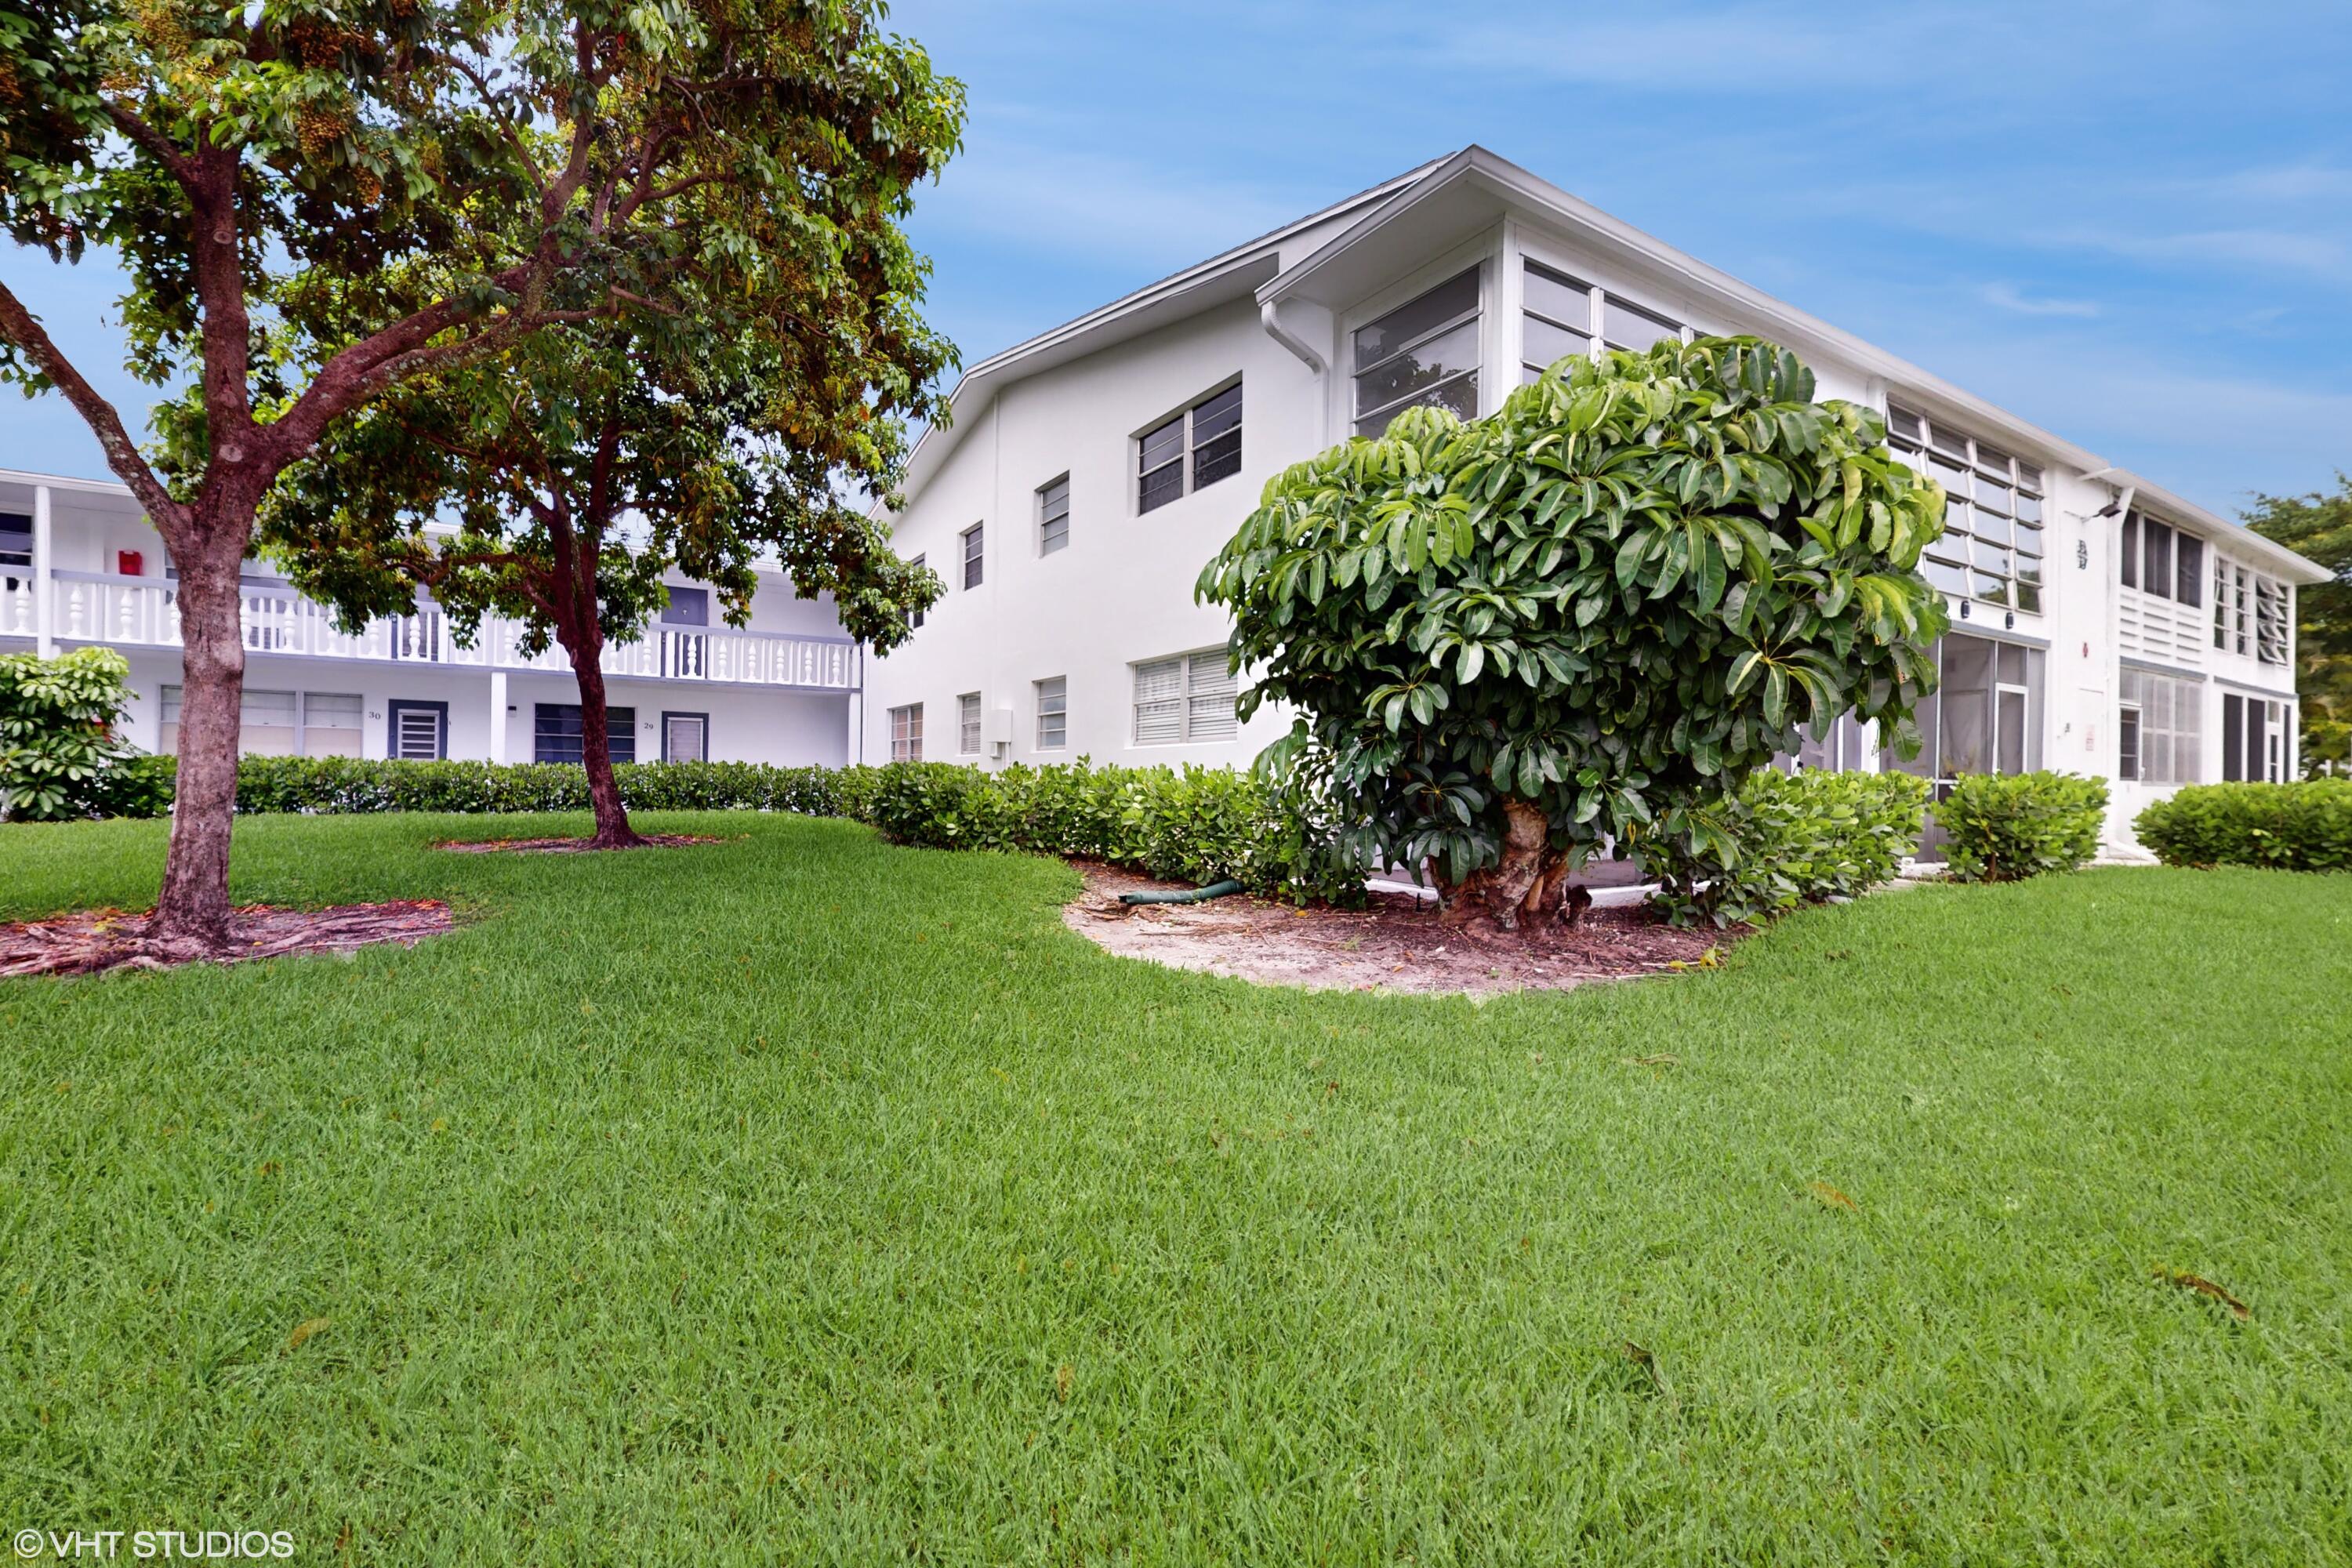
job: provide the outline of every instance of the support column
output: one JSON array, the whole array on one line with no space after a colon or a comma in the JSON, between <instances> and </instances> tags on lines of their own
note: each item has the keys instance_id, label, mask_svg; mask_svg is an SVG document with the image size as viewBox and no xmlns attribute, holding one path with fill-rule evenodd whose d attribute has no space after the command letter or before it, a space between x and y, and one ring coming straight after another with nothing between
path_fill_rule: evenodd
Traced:
<instances>
[{"instance_id":1,"label":"support column","mask_svg":"<svg viewBox=\"0 0 2352 1568\"><path fill-rule=\"evenodd\" d=\"M37 484L34 488L33 545L34 604L37 656L44 659L56 656L56 611L53 584L53 568L51 486Z\"/></svg>"},{"instance_id":2,"label":"support column","mask_svg":"<svg viewBox=\"0 0 2352 1568\"><path fill-rule=\"evenodd\" d=\"M493 763L504 763L509 761L508 676L504 670L493 670L489 677L490 725L488 760Z\"/></svg>"}]
</instances>

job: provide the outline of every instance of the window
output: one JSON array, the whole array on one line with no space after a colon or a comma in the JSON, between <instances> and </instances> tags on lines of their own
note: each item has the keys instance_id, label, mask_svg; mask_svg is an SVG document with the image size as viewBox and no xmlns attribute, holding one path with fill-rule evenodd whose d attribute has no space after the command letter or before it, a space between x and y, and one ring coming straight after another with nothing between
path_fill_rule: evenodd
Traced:
<instances>
[{"instance_id":1,"label":"window","mask_svg":"<svg viewBox=\"0 0 2352 1568\"><path fill-rule=\"evenodd\" d=\"M1353 332L1355 435L1379 437L1396 415L1408 407L1425 405L1448 408L1465 420L1476 417L1479 360L1480 280L1475 265Z\"/></svg>"},{"instance_id":2,"label":"window","mask_svg":"<svg viewBox=\"0 0 2352 1568\"><path fill-rule=\"evenodd\" d=\"M1069 479L1064 475L1038 489L1039 541L1039 555L1049 554L1067 547L1069 534Z\"/></svg>"},{"instance_id":3,"label":"window","mask_svg":"<svg viewBox=\"0 0 2352 1568\"><path fill-rule=\"evenodd\" d=\"M1601 337L1605 346L1634 352L1645 351L1660 341L1681 342L1682 325L1612 294L1602 295Z\"/></svg>"},{"instance_id":4,"label":"window","mask_svg":"<svg viewBox=\"0 0 2352 1568\"><path fill-rule=\"evenodd\" d=\"M1225 649L1219 647L1133 665L1133 743L1139 746L1228 741L1237 736L1236 687Z\"/></svg>"},{"instance_id":5,"label":"window","mask_svg":"<svg viewBox=\"0 0 2352 1568\"><path fill-rule=\"evenodd\" d=\"M668 585L668 604L661 617L664 622L673 625L706 626L709 624L709 595L707 587Z\"/></svg>"},{"instance_id":6,"label":"window","mask_svg":"<svg viewBox=\"0 0 2352 1568\"><path fill-rule=\"evenodd\" d=\"M922 609L917 609L910 614L908 623L910 629L922 627L927 618L927 612ZM909 561L910 566L920 570L926 563L926 557L919 553Z\"/></svg>"},{"instance_id":7,"label":"window","mask_svg":"<svg viewBox=\"0 0 2352 1568\"><path fill-rule=\"evenodd\" d=\"M576 704L537 703L534 714L534 760L542 763L582 763L583 753L582 708ZM607 707L608 750L612 763L635 763L635 722L634 708Z\"/></svg>"},{"instance_id":8,"label":"window","mask_svg":"<svg viewBox=\"0 0 2352 1568\"><path fill-rule=\"evenodd\" d=\"M2292 592L2285 584L2225 560L2216 552L2213 559L2213 647L2256 658L2262 663L2283 666L2289 662Z\"/></svg>"},{"instance_id":9,"label":"window","mask_svg":"<svg viewBox=\"0 0 2352 1568\"><path fill-rule=\"evenodd\" d=\"M982 584L984 574L984 524L976 524L961 534L962 587L967 590L977 588Z\"/></svg>"},{"instance_id":10,"label":"window","mask_svg":"<svg viewBox=\"0 0 2352 1568\"><path fill-rule=\"evenodd\" d=\"M1944 535L1927 550L1919 570L1938 588L1952 595L2039 615L2043 584L2043 470L2040 468L1904 407L1889 405L1888 443L1897 458L1942 484L1948 497Z\"/></svg>"},{"instance_id":11,"label":"window","mask_svg":"<svg viewBox=\"0 0 2352 1568\"><path fill-rule=\"evenodd\" d=\"M661 757L664 762L708 762L709 715L704 713L667 711L662 714Z\"/></svg>"},{"instance_id":12,"label":"window","mask_svg":"<svg viewBox=\"0 0 2352 1568\"><path fill-rule=\"evenodd\" d=\"M2117 570L2123 585L2193 608L2203 605L2205 545L2203 540L2135 510L2127 513L2121 527Z\"/></svg>"},{"instance_id":13,"label":"window","mask_svg":"<svg viewBox=\"0 0 2352 1568\"><path fill-rule=\"evenodd\" d=\"M2286 703L2231 693L2224 695L2222 727L2222 777L2225 782L2283 782L2285 771L2285 749L2291 710Z\"/></svg>"},{"instance_id":14,"label":"window","mask_svg":"<svg viewBox=\"0 0 2352 1568\"><path fill-rule=\"evenodd\" d=\"M894 762L910 762L922 760L923 709L919 703L888 709L890 731L890 760Z\"/></svg>"},{"instance_id":15,"label":"window","mask_svg":"<svg viewBox=\"0 0 2352 1568\"><path fill-rule=\"evenodd\" d=\"M980 692L966 693L959 697L959 722L960 755L979 755L982 748L982 699Z\"/></svg>"},{"instance_id":16,"label":"window","mask_svg":"<svg viewBox=\"0 0 2352 1568\"><path fill-rule=\"evenodd\" d=\"M1238 382L1138 437L1138 511L1149 512L1186 494L1187 452L1190 456L1191 489L1195 490L1238 472L1241 465L1242 387Z\"/></svg>"},{"instance_id":17,"label":"window","mask_svg":"<svg viewBox=\"0 0 2352 1568\"><path fill-rule=\"evenodd\" d=\"M2284 584L2265 576L2254 577L2255 654L2261 663L2284 666L2288 660L2287 591Z\"/></svg>"},{"instance_id":18,"label":"window","mask_svg":"<svg viewBox=\"0 0 2352 1568\"><path fill-rule=\"evenodd\" d=\"M1036 681L1034 687L1036 711L1036 745L1039 750L1057 750L1066 746L1066 677L1058 677Z\"/></svg>"},{"instance_id":19,"label":"window","mask_svg":"<svg viewBox=\"0 0 2352 1568\"><path fill-rule=\"evenodd\" d=\"M1564 358L1591 356L1594 342L1591 331L1593 289L1591 286L1530 260L1525 263L1523 278L1522 381L1534 382L1549 366Z\"/></svg>"},{"instance_id":20,"label":"window","mask_svg":"<svg viewBox=\"0 0 2352 1568\"><path fill-rule=\"evenodd\" d=\"M159 754L175 755L182 712L182 686L174 684L165 684L159 688L159 735L157 750Z\"/></svg>"},{"instance_id":21,"label":"window","mask_svg":"<svg viewBox=\"0 0 2352 1568\"><path fill-rule=\"evenodd\" d=\"M29 568L32 564L32 522L29 517L22 514L0 513L0 567Z\"/></svg>"},{"instance_id":22,"label":"window","mask_svg":"<svg viewBox=\"0 0 2352 1568\"><path fill-rule=\"evenodd\" d=\"M363 702L361 695L307 692L301 695L301 754L313 757L331 755L352 756L360 755Z\"/></svg>"},{"instance_id":23,"label":"window","mask_svg":"<svg viewBox=\"0 0 2352 1568\"><path fill-rule=\"evenodd\" d=\"M290 690L257 689L248 687L242 691L239 743L241 755L293 755L298 750L299 734L298 693Z\"/></svg>"},{"instance_id":24,"label":"window","mask_svg":"<svg viewBox=\"0 0 2352 1568\"><path fill-rule=\"evenodd\" d=\"M2126 666L2121 674L2118 778L2155 784L2196 783L2201 778L2201 683Z\"/></svg>"}]
</instances>

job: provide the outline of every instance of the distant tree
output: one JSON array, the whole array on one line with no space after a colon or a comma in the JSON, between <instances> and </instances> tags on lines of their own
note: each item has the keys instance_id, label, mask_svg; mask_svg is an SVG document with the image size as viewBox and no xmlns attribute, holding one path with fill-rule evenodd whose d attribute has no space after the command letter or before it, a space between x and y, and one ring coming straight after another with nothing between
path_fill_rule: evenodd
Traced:
<instances>
[{"instance_id":1,"label":"distant tree","mask_svg":"<svg viewBox=\"0 0 2352 1568\"><path fill-rule=\"evenodd\" d=\"M829 326L838 293L885 294L904 279L897 220L960 134L962 94L917 47L878 31L878 0L669 0L630 5L593 0L0 0L0 219L17 242L75 261L92 245L113 250L131 278L123 308L133 370L158 387L184 387L155 417L162 442L153 460L13 290L0 285L0 375L68 398L163 536L174 564L184 647L178 797L152 940L168 952L215 953L226 942L228 859L243 663L237 576L263 497L335 422L405 379L507 349L537 332L693 309L745 288L799 289ZM926 394L900 385L877 400L919 416Z\"/></svg>"},{"instance_id":2,"label":"distant tree","mask_svg":"<svg viewBox=\"0 0 2352 1568\"><path fill-rule=\"evenodd\" d=\"M907 636L910 616L938 597L939 579L891 552L885 527L845 500L844 479L882 489L895 479L903 453L903 426L871 414L866 398L876 385L929 386L942 362L941 348L910 319L872 325L906 310L900 295L835 294L838 331L807 331L802 291L782 289L751 296L774 315L761 317L736 300L690 316L645 316L525 342L499 354L419 376L331 429L313 456L290 470L263 516L262 538L304 591L336 606L349 623L407 610L422 587L451 616L459 640L471 643L488 614L522 621L529 652L560 644L580 688L583 750L600 848L643 843L630 827L613 769L601 656L607 643L632 640L668 598L662 578L673 567L716 588L727 621L745 622L763 556L789 571L803 596L832 592L850 635L886 652ZM427 527L446 513L457 531Z\"/></svg>"},{"instance_id":3,"label":"distant tree","mask_svg":"<svg viewBox=\"0 0 2352 1568\"><path fill-rule=\"evenodd\" d=\"M1565 879L1601 839L1633 847L1664 837L1693 856L1733 857L1733 795L1749 773L1798 747L1801 723L1824 725L1849 710L1915 752L1914 702L1935 683L1930 647L1946 624L1939 598L1914 567L1942 525L1943 493L1886 452L1881 416L1855 404L1813 402L1814 378L1792 353L1736 337L1563 361L1473 426L1433 407L1407 411L1381 439L1350 440L1282 474L1200 580L1201 595L1234 611L1234 662L1255 673L1242 707L1286 701L1302 714L1268 763L1309 770L1386 863L1433 867L1453 919L1487 913L1502 925L1563 910Z\"/></svg>"},{"instance_id":4,"label":"distant tree","mask_svg":"<svg viewBox=\"0 0 2352 1568\"><path fill-rule=\"evenodd\" d=\"M2302 754L2306 772L2326 763L2340 767L2352 761L2352 476L2338 471L2336 491L2285 498L2259 493L2242 515L2252 530L2303 554L2332 573L2332 581L2301 588L2298 593L2298 689L2302 716Z\"/></svg>"}]
</instances>

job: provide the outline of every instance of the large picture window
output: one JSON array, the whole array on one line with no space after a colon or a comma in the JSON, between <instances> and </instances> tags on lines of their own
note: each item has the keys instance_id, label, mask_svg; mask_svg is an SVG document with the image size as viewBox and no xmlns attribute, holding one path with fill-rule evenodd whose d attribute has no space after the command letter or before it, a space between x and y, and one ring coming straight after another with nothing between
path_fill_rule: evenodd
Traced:
<instances>
[{"instance_id":1,"label":"large picture window","mask_svg":"<svg viewBox=\"0 0 2352 1568\"><path fill-rule=\"evenodd\" d=\"M537 703L534 708L534 760L542 763L582 763L583 755L582 708L576 704ZM607 707L608 748L612 763L635 763L635 721L634 708Z\"/></svg>"},{"instance_id":2,"label":"large picture window","mask_svg":"<svg viewBox=\"0 0 2352 1568\"><path fill-rule=\"evenodd\" d=\"M2121 673L2118 731L2118 778L2155 784L2197 783L2201 777L2201 719L2203 686L2200 682L2128 667Z\"/></svg>"},{"instance_id":3,"label":"large picture window","mask_svg":"<svg viewBox=\"0 0 2352 1568\"><path fill-rule=\"evenodd\" d=\"M1236 685L1225 649L1220 647L1134 664L1132 741L1138 746L1229 741L1237 736Z\"/></svg>"},{"instance_id":4,"label":"large picture window","mask_svg":"<svg viewBox=\"0 0 2352 1568\"><path fill-rule=\"evenodd\" d=\"M1395 416L1409 407L1426 405L1449 408L1465 420L1476 417L1478 402L1480 300L1479 269L1474 266L1352 332L1354 433L1378 437Z\"/></svg>"},{"instance_id":5,"label":"large picture window","mask_svg":"<svg viewBox=\"0 0 2352 1568\"><path fill-rule=\"evenodd\" d=\"M1912 410L1891 405L1888 418L1888 445L1901 461L1940 482L1948 496L1943 536L1925 552L1919 570L1937 587L1953 595L2028 613L2041 613L2044 582L2043 508L2044 477L2042 468Z\"/></svg>"},{"instance_id":6,"label":"large picture window","mask_svg":"<svg viewBox=\"0 0 2352 1568\"><path fill-rule=\"evenodd\" d=\"M1190 489L1195 490L1237 473L1241 468L1243 390L1238 383L1209 396L1138 437L1138 512L1147 512L1179 499Z\"/></svg>"}]
</instances>

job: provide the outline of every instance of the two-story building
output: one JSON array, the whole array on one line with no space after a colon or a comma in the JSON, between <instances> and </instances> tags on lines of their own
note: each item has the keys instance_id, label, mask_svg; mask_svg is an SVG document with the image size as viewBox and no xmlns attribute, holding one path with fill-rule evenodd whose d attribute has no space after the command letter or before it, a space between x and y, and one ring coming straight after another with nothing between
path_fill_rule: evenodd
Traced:
<instances>
[{"instance_id":1,"label":"two-story building","mask_svg":"<svg viewBox=\"0 0 2352 1568\"><path fill-rule=\"evenodd\" d=\"M560 647L526 655L519 624L491 617L470 647L460 646L441 609L422 599L413 613L373 622L355 637L338 628L331 615L259 563L250 563L243 589L244 681L242 745L247 753L576 762L581 757L578 687ZM837 765L847 758L865 657L840 630L830 598L800 599L784 575L762 572L747 627L723 625L709 588L679 579L670 584L668 607L640 641L608 647L603 657L616 761L725 760ZM0 468L0 653L108 644L129 658L133 700L123 724L131 743L160 753L176 750L180 668L176 588L162 540L125 486Z\"/></svg>"},{"instance_id":2,"label":"two-story building","mask_svg":"<svg viewBox=\"0 0 2352 1568\"><path fill-rule=\"evenodd\" d=\"M1927 749L1904 762L1849 721L1802 760L1837 768L1903 767L1933 777L2054 767L2114 780L2109 847L2131 853L2127 824L2150 796L2189 781L2291 777L2295 765L2294 593L2326 574L2304 558L1900 359L1642 233L1475 145L1253 240L972 365L953 394L953 422L926 434L913 454L895 543L940 571L949 588L908 645L867 669L864 754L972 762L1246 763L1291 721L1271 710L1238 723L1223 610L1194 602L1193 582L1276 472L1349 434L1376 435L1403 407L1437 403L1475 418L1561 356L1711 333L1751 333L1792 348L1815 370L1822 396L1860 401L1885 413L1893 446L1949 491L1948 531L1923 568L1948 596L1955 625L1940 647L1942 688L1920 717Z\"/></svg>"}]
</instances>

